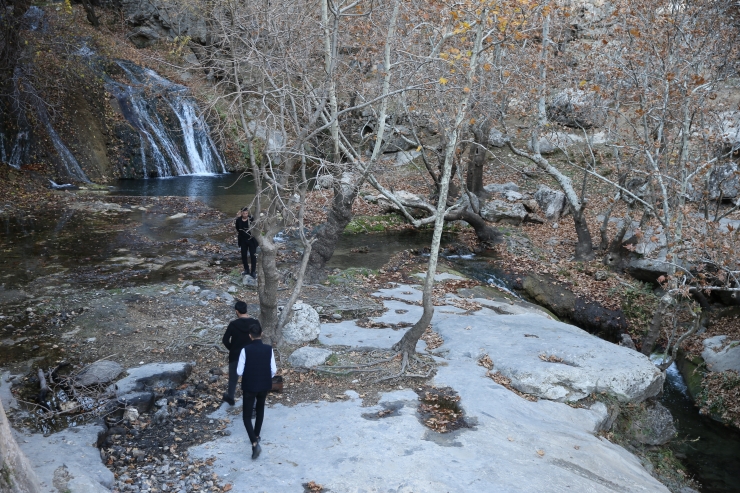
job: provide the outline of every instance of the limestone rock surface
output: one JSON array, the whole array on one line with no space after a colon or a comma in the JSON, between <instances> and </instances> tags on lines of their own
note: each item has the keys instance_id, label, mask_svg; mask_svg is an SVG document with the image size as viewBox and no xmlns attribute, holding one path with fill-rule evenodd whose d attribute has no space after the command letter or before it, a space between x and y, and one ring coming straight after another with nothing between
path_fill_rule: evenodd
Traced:
<instances>
[{"instance_id":1,"label":"limestone rock surface","mask_svg":"<svg viewBox=\"0 0 740 493\"><path fill-rule=\"evenodd\" d=\"M563 192L554 190L544 185L540 185L538 189L534 194L534 198L542 211L544 212L547 219L553 221L558 219L563 212L566 206L566 198Z\"/></svg>"},{"instance_id":2,"label":"limestone rock surface","mask_svg":"<svg viewBox=\"0 0 740 493\"><path fill-rule=\"evenodd\" d=\"M293 306L292 314L288 322L283 329L283 336L286 342L290 344L298 344L311 341L317 338L320 333L320 321L318 313L314 308L305 303L298 301Z\"/></svg>"},{"instance_id":3,"label":"limestone rock surface","mask_svg":"<svg viewBox=\"0 0 740 493\"><path fill-rule=\"evenodd\" d=\"M710 370L714 372L721 372L729 370L740 372L740 341L727 341L727 335L721 335L705 339L703 342L705 348L701 355Z\"/></svg>"},{"instance_id":4,"label":"limestone rock surface","mask_svg":"<svg viewBox=\"0 0 740 493\"><path fill-rule=\"evenodd\" d=\"M518 203L510 203L500 200L493 200L486 203L480 210L480 214L486 221L514 224L521 224L527 216L526 210L522 204Z\"/></svg>"},{"instance_id":5,"label":"limestone rock surface","mask_svg":"<svg viewBox=\"0 0 740 493\"><path fill-rule=\"evenodd\" d=\"M331 350L307 346L298 349L292 353L287 362L293 367L301 367L310 368L324 364L333 353Z\"/></svg>"}]
</instances>

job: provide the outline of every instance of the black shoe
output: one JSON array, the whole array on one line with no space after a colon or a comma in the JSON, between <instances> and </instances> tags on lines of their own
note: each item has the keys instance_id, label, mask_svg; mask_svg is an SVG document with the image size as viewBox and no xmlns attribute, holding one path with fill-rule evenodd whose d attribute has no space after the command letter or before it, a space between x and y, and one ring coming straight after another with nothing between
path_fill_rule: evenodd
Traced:
<instances>
[{"instance_id":1,"label":"black shoe","mask_svg":"<svg viewBox=\"0 0 740 493\"><path fill-rule=\"evenodd\" d=\"M258 458L261 452L261 447L258 442L257 445L252 447L252 459L254 460Z\"/></svg>"},{"instance_id":2,"label":"black shoe","mask_svg":"<svg viewBox=\"0 0 740 493\"><path fill-rule=\"evenodd\" d=\"M259 436L257 436L256 439L258 443L261 442L261 437Z\"/></svg>"},{"instance_id":3,"label":"black shoe","mask_svg":"<svg viewBox=\"0 0 740 493\"><path fill-rule=\"evenodd\" d=\"M241 275L243 276L247 276L250 275L249 271L245 271L247 270L243 271L242 271Z\"/></svg>"},{"instance_id":4,"label":"black shoe","mask_svg":"<svg viewBox=\"0 0 740 493\"><path fill-rule=\"evenodd\" d=\"M227 403L231 406L235 406L235 402L234 398L230 397L226 394L225 393L222 397L222 401L226 402Z\"/></svg>"}]
</instances>

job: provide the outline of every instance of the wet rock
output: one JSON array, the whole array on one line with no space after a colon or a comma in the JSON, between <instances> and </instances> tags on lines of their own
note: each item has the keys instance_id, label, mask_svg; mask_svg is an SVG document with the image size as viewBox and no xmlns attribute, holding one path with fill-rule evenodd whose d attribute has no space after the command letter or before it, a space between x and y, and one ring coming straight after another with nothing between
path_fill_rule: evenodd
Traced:
<instances>
[{"instance_id":1,"label":"wet rock","mask_svg":"<svg viewBox=\"0 0 740 493\"><path fill-rule=\"evenodd\" d=\"M533 196L540 208L545 214L546 218L551 221L556 221L562 214L566 206L566 198L564 192L553 190L546 186L541 184Z\"/></svg>"},{"instance_id":2,"label":"wet rock","mask_svg":"<svg viewBox=\"0 0 740 493\"><path fill-rule=\"evenodd\" d=\"M543 276L532 274L523 279L522 288L537 304L549 310L557 316L569 320L578 326L611 340L617 339L626 329L626 318L621 310L611 310L596 302L592 302L577 296L571 291L556 282L549 276Z\"/></svg>"},{"instance_id":3,"label":"wet rock","mask_svg":"<svg viewBox=\"0 0 740 493\"><path fill-rule=\"evenodd\" d=\"M304 367L309 368L322 365L326 362L333 353L333 352L327 349L306 346L298 349L292 353L287 362L293 367Z\"/></svg>"},{"instance_id":4,"label":"wet rock","mask_svg":"<svg viewBox=\"0 0 740 493\"><path fill-rule=\"evenodd\" d=\"M708 369L714 372L721 372L731 370L740 373L740 341L728 341L726 335L714 336L703 341L704 349L701 354L706 364Z\"/></svg>"},{"instance_id":5,"label":"wet rock","mask_svg":"<svg viewBox=\"0 0 740 493\"><path fill-rule=\"evenodd\" d=\"M676 436L677 432L675 427L673 418L669 410L657 401L654 404L647 407L643 413L639 413L638 416L632 419L630 429L631 438L640 443L648 445L662 445L667 443Z\"/></svg>"},{"instance_id":6,"label":"wet rock","mask_svg":"<svg viewBox=\"0 0 740 493\"><path fill-rule=\"evenodd\" d=\"M505 223L519 225L526 219L527 213L523 205L518 203L512 204L499 200L493 200L488 202L481 208L480 213L481 217L490 222Z\"/></svg>"},{"instance_id":7,"label":"wet rock","mask_svg":"<svg viewBox=\"0 0 740 493\"><path fill-rule=\"evenodd\" d=\"M111 382L122 373L123 368L120 364L113 361L104 360L93 363L82 370L75 378L75 386L84 387L97 384L105 384Z\"/></svg>"},{"instance_id":8,"label":"wet rock","mask_svg":"<svg viewBox=\"0 0 740 493\"><path fill-rule=\"evenodd\" d=\"M299 301L294 303L291 316L288 322L283 329L283 336L285 341L290 344L297 344L314 340L320 335L320 322L318 312L308 304Z\"/></svg>"},{"instance_id":9,"label":"wet rock","mask_svg":"<svg viewBox=\"0 0 740 493\"><path fill-rule=\"evenodd\" d=\"M116 394L120 396L127 393L155 387L173 388L178 386L187 380L192 370L192 364L181 362L179 363L154 363L145 365L127 370L128 375L114 384Z\"/></svg>"}]
</instances>

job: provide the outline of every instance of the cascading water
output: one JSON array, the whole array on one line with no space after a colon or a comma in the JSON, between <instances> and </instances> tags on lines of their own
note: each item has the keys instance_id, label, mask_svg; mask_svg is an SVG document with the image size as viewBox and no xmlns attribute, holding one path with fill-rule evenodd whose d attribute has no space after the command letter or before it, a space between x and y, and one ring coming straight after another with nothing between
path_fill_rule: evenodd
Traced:
<instances>
[{"instance_id":1,"label":"cascading water","mask_svg":"<svg viewBox=\"0 0 740 493\"><path fill-rule=\"evenodd\" d=\"M116 62L122 69L129 84L123 84L112 79L107 80L106 87L116 98L124 116L139 132L143 175L161 177L187 175L209 175L226 172L225 164L211 138L208 125L200 115L195 101L188 93L188 89L184 86L176 84L162 77L152 70L140 67L132 63L120 60ZM163 104L176 116L178 125L167 127L167 117L163 117L157 107Z\"/></svg>"},{"instance_id":2,"label":"cascading water","mask_svg":"<svg viewBox=\"0 0 740 493\"><path fill-rule=\"evenodd\" d=\"M23 74L21 68L16 68L14 72L14 76L16 87L23 86L23 89L35 111L36 116L46 129L49 136L56 150L60 160L68 176L74 180L89 183L90 181L83 171L75 157L66 146L61 139L51 123L45 103L38 94L33 86ZM16 146L22 145L23 137L19 131L16 141ZM10 163L12 167L16 156L12 155ZM14 145L13 153L17 152Z\"/></svg>"}]
</instances>

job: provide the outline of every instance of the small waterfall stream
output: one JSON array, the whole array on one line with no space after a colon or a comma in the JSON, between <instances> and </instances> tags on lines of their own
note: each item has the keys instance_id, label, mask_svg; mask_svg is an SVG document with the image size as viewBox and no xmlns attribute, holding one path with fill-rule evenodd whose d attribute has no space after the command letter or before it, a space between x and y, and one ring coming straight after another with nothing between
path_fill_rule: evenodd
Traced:
<instances>
[{"instance_id":1,"label":"small waterfall stream","mask_svg":"<svg viewBox=\"0 0 740 493\"><path fill-rule=\"evenodd\" d=\"M210 130L205 120L201 117L196 103L186 87L167 80L152 70L140 67L130 62L118 60L117 64L123 71L127 80L126 85L109 78L106 83L106 87L116 98L126 120L138 130L140 138L140 150L144 177L163 177L189 175L208 175L226 172L225 164L210 136ZM171 112L176 118L177 122L170 121L166 114Z\"/></svg>"}]
</instances>

